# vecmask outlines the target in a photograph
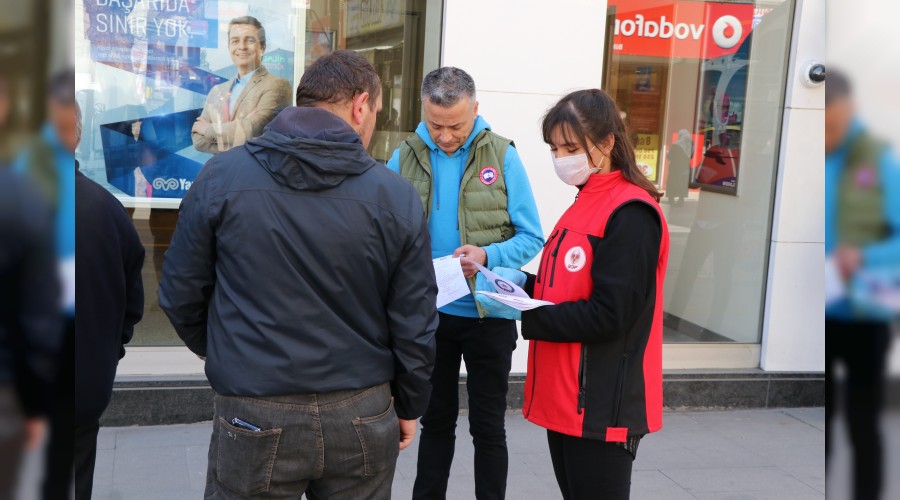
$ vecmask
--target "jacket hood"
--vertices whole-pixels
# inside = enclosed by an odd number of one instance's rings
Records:
[[[279,183],[298,190],[318,191],[335,187],[344,181],[348,176],[359,175],[377,164],[363,146],[360,137],[343,119],[325,109],[289,107],[282,111],[265,127],[263,135],[247,142],[245,147],[257,160]]]
[[[485,129],[490,130],[490,126],[482,116],[478,115],[474,123],[473,129],[463,146],[461,148],[468,150],[477,135]],[[438,147],[431,137],[426,125],[424,121],[417,126],[416,133],[423,140],[430,150],[438,149]]]

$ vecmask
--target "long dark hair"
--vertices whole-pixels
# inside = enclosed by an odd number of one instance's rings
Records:
[[[542,124],[543,140],[552,146],[551,134],[558,126],[566,141],[579,144],[585,152],[589,151],[588,140],[599,145],[609,134],[613,134],[615,141],[610,157],[612,170],[620,170],[624,178],[647,191],[658,202],[662,195],[637,166],[634,149],[616,103],[605,91],[598,89],[589,89],[572,92],[564,97],[545,114]],[[589,160],[594,167],[593,162],[588,154]]]

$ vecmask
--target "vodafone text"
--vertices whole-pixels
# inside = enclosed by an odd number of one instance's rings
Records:
[[[614,31],[615,35],[629,36],[637,36],[651,38],[662,38],[666,39],[674,37],[681,40],[691,37],[695,40],[699,40],[705,28],[704,24],[697,25],[692,23],[674,23],[667,20],[666,16],[662,16],[657,20],[646,20],[642,14],[636,14],[633,19],[615,20]]]

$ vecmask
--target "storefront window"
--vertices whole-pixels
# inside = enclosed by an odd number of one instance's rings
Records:
[[[664,192],[663,207],[671,229],[671,246],[666,287],[665,342],[759,342],[772,216],[772,207],[793,9],[793,0],[726,2],[679,0],[609,0],[606,86],[620,105],[636,146],[637,159],[647,176]]]
[[[246,110],[243,94],[230,99],[231,80],[245,70],[244,54],[229,49],[229,21],[243,17],[262,53],[260,62],[269,74],[287,81],[290,91],[284,104],[293,104],[294,90],[306,67],[320,57],[340,48],[363,53],[375,66],[382,79],[384,103],[369,150],[374,158],[385,161],[405,137],[413,131],[420,118],[420,85],[423,75],[438,65],[442,4],[433,0],[76,0],[74,28],[77,96],[84,113],[84,136],[76,155],[83,173],[114,193],[130,211],[147,253],[143,274],[146,302],[145,318],[137,327],[133,345],[175,345],[181,343],[158,305],[157,289],[165,252],[175,228],[179,201],[212,154],[257,135],[262,125],[251,119],[273,105],[261,104]],[[199,144],[195,127],[198,117],[209,119],[213,139]],[[262,31],[245,18],[254,17],[262,27]],[[227,90],[216,94],[217,85]]]

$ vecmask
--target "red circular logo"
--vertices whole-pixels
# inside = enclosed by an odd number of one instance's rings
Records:
[[[488,186],[492,185],[496,181],[498,177],[498,173],[496,168],[492,166],[487,166],[482,169],[480,173],[480,179],[483,184]]]

